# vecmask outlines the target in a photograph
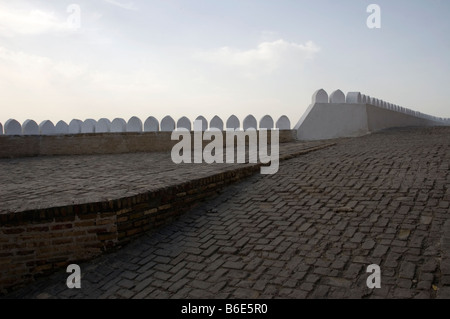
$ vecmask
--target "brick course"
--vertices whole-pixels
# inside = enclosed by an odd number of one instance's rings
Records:
[[[166,152],[171,150],[178,141],[171,141],[171,132],[144,132],[140,133],[101,133],[51,136],[14,136],[0,135],[0,158],[11,158],[37,156],[60,155],[77,155],[100,154],[115,154],[141,152]],[[290,142],[294,141],[294,130],[281,130],[279,136],[280,143]],[[226,142],[226,134],[224,134],[224,146]],[[211,141],[204,141],[204,146],[210,142]],[[267,140],[270,144],[270,133]]]

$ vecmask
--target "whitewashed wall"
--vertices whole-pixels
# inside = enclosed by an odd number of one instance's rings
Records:
[[[348,92],[346,96],[341,90],[336,90],[329,95],[325,90],[321,89],[315,92],[312,97],[312,103],[294,128],[297,132],[297,138],[303,140],[315,140],[345,137],[360,136],[371,132],[394,127],[419,126],[429,126],[450,125],[450,119],[446,119],[424,114],[398,105],[357,92]]]

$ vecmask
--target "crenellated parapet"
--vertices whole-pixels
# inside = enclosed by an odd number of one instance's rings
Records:
[[[60,120],[55,126],[52,121],[47,120],[43,121],[39,124],[32,120],[26,120],[22,124],[14,119],[8,120],[4,126],[0,123],[0,135],[42,135],[46,136],[53,135],[66,135],[89,134],[99,133],[154,132],[170,132],[181,128],[191,130],[195,129],[193,125],[194,121],[184,116],[175,121],[171,116],[164,117],[160,122],[153,116],[148,117],[144,122],[134,115],[127,121],[121,118],[116,118],[111,121],[105,117],[98,120],[90,119],[83,120],[74,119],[67,123]],[[215,116],[209,121],[203,116],[198,116],[195,120],[201,121],[202,125],[201,130],[205,131],[211,128],[218,129],[222,131],[228,129],[242,129],[246,130],[251,128],[256,129],[262,128],[267,129],[272,129],[277,128],[281,130],[291,130],[290,120],[285,116],[281,116],[276,123],[270,115],[266,115],[258,122],[253,115],[249,115],[241,122],[235,115],[231,115],[226,121],[222,120],[219,116]]]
[[[357,92],[349,92],[345,95],[341,90],[336,90],[329,95],[325,90],[319,89],[312,95],[312,103],[296,125],[294,130],[297,130],[297,138],[303,140],[315,140],[359,136],[384,129],[397,127],[420,126],[435,126],[450,125],[450,119],[438,117],[426,114],[373,97]]]

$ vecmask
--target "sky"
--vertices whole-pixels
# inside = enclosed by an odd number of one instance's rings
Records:
[[[242,120],[251,113],[258,119],[267,114],[276,119],[287,114],[293,127],[310,104],[312,93],[323,87],[329,94],[338,88],[344,92],[355,91],[428,114],[450,118],[449,98],[450,68],[450,0],[146,0],[32,0],[0,0],[0,123],[4,124],[10,117],[22,122],[30,118],[39,123],[44,120],[68,122],[73,119],[128,118],[136,115],[143,121],[151,115],[160,120],[168,114],[176,120],[185,115],[192,120],[201,115],[210,120],[216,114],[225,121],[232,113]],[[369,4],[377,4],[381,10],[379,28],[369,28],[367,21],[372,12],[366,12]]]

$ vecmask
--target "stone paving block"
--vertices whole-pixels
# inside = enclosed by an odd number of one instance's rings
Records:
[[[145,289],[150,287],[152,288],[150,289],[153,290],[154,290],[154,287],[151,287],[151,286],[151,285],[154,280],[154,278],[153,277],[149,277],[143,280],[139,280],[141,281],[136,282],[136,286],[133,289],[134,291],[139,292]]]
[[[139,290],[140,291],[131,298],[133,299],[148,299],[150,295],[155,289],[156,288],[151,287],[146,287],[146,288]]]
[[[130,299],[136,294],[133,291],[125,289],[121,289],[116,292],[116,296],[123,299]]]
[[[371,239],[366,239],[362,245],[361,247],[366,250],[370,250],[375,246],[376,242]]]
[[[389,247],[387,246],[381,245],[377,245],[373,252],[372,256],[375,257],[381,257],[385,256],[385,255],[389,249]]]
[[[403,262],[401,265],[399,275],[400,278],[409,279],[413,279],[415,275],[416,265],[410,262]]]
[[[328,293],[330,289],[330,287],[325,285],[320,285],[314,290],[311,296],[312,299],[324,299],[326,298]]]

